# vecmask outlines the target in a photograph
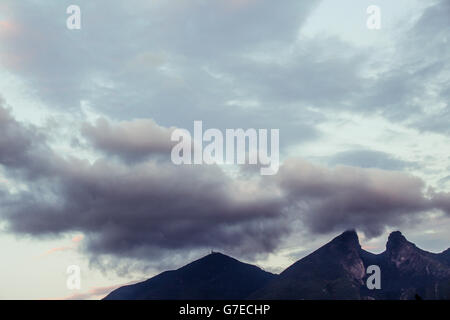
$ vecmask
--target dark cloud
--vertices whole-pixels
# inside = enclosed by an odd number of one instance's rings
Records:
[[[443,192],[441,193],[435,193],[433,196],[433,201],[435,205],[435,207],[443,211],[449,215],[450,215],[450,193],[448,192]]]
[[[4,190],[1,196],[2,211],[1,216],[7,223],[7,229],[11,232],[36,236],[59,234],[72,231],[81,231],[86,235],[88,252],[95,255],[108,254],[117,256],[149,259],[170,250],[207,248],[221,248],[232,252],[237,251],[244,255],[252,255],[273,250],[287,228],[280,220],[280,201],[263,188],[254,185],[248,190],[246,181],[235,181],[227,177],[217,166],[176,166],[166,162],[145,162],[134,165],[127,165],[101,158],[93,163],[73,157],[61,158],[48,147],[46,152],[40,152],[38,147],[46,142],[35,138],[34,133],[13,119],[7,111],[1,108],[2,130],[6,131],[8,139],[0,143],[0,158],[6,170],[19,170],[23,174],[15,181],[26,185],[26,189],[14,194]],[[12,151],[13,159],[4,157]]]
[[[89,252],[97,254],[112,254],[127,257],[152,257],[160,250],[219,247],[224,249],[239,248],[245,253],[268,251],[273,249],[284,228],[276,222],[279,211],[279,204],[271,198],[265,199],[253,195],[246,199],[241,199],[230,190],[233,186],[217,169],[180,169],[170,166],[148,164],[130,169],[97,161],[94,165],[81,167],[75,163],[73,168],[59,179],[58,191],[52,190],[53,201],[47,200],[48,194],[38,193],[38,189],[24,193],[17,201],[13,210],[6,213],[12,231],[36,235],[78,230],[87,234]]]
[[[407,222],[411,219],[417,218],[419,214],[431,209],[432,205],[424,194],[425,183],[420,179],[403,173],[373,169],[365,169],[353,167],[339,166],[333,169],[313,165],[304,161],[292,159],[284,163],[277,178],[288,199],[293,211],[300,215],[312,232],[323,233],[334,232],[351,228],[355,228],[362,231],[370,237],[380,235],[384,230],[386,226],[397,226]]]
[[[396,170],[400,171],[406,168],[412,168],[417,167],[417,164],[413,162],[401,160],[396,158],[389,154],[384,152],[372,150],[351,150],[347,151],[341,152],[330,157],[328,163],[332,165],[339,165],[337,164],[367,168],[375,168],[387,170]]]
[[[126,121],[116,124],[112,124],[107,120],[102,118],[97,120],[95,124],[85,123],[82,128],[83,135],[92,143],[95,148],[104,152],[111,156],[118,156],[126,160],[131,161],[141,160],[153,155],[165,155],[167,159],[174,144],[171,141],[171,134],[174,128],[166,128],[159,126],[151,119],[138,119],[131,121]]]
[[[4,108],[4,101],[0,99],[0,151],[1,149],[0,158],[0,163],[9,166],[23,165],[23,163],[27,161],[27,150],[32,143],[32,137],[33,133],[19,125],[12,117],[9,111]]]
[[[10,110],[6,106],[4,101],[0,96],[0,164],[8,168],[7,174],[20,175],[25,175],[28,180],[48,173],[49,166],[56,166],[59,159],[45,156],[52,153],[45,142],[46,138],[43,132],[37,128],[31,125],[24,125],[16,121],[11,114]]]

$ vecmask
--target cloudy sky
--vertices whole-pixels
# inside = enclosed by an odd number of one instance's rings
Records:
[[[0,246],[3,255],[0,267],[0,298],[40,299],[101,297],[118,285],[140,280],[168,268],[175,268],[214,249],[277,272],[346,229],[357,228],[363,247],[374,252],[383,251],[388,232],[399,229],[421,248],[438,253],[450,247],[450,125],[450,100],[449,1],[387,0],[285,0],[280,3],[268,0],[75,1],[1,0],[0,5]],[[194,120],[202,120],[205,128],[249,128],[280,129],[280,171],[274,176],[261,176],[249,166],[238,167],[213,165],[177,166],[170,161],[170,135],[175,127],[192,131]],[[66,268],[71,265],[81,266],[82,289],[68,290]],[[81,30],[68,30],[66,8],[74,3],[81,8]],[[368,6],[377,5],[381,10],[381,30],[367,29]]]

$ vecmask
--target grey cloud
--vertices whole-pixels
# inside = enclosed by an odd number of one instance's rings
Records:
[[[312,38],[304,37],[290,45],[288,54],[280,61],[275,59],[266,61],[257,58],[258,52],[253,56],[239,57],[229,61],[221,61],[216,65],[217,69],[243,84],[241,90],[248,96],[255,95],[269,104],[293,113],[297,117],[301,118],[310,106],[326,109],[345,108],[348,101],[364,88],[364,81],[362,81],[362,68],[369,56],[369,52],[364,50],[356,51],[348,44],[338,39],[330,37],[324,37]]]
[[[17,199],[14,210],[8,211],[4,215],[10,224],[11,231],[36,235],[58,233],[77,230],[86,233],[88,241],[87,248],[89,252],[96,254],[110,254],[128,257],[151,257],[161,250],[203,248],[213,247],[227,249],[239,248],[247,254],[273,250],[278,239],[284,231],[284,227],[276,222],[279,210],[278,203],[272,199],[262,199],[256,196],[252,199],[241,200],[232,193],[233,185],[222,176],[219,170],[203,170],[175,169],[171,166],[149,164],[131,169],[126,169],[103,163],[97,163],[91,166],[75,169],[60,178],[57,190],[48,190],[43,194],[37,191],[50,188],[34,187],[30,192]],[[50,194],[55,200],[51,202],[45,198]]]
[[[290,159],[280,169],[279,182],[292,206],[291,210],[300,212],[305,223],[313,232],[324,233],[351,228],[361,230],[370,237],[380,235],[386,226],[397,226],[402,224],[431,208],[431,204],[424,194],[424,182],[418,178],[397,172],[341,166],[331,169],[314,165],[301,160]]]
[[[436,207],[437,208],[443,211],[449,215],[450,215],[450,193],[442,192],[440,193],[435,193],[433,196],[433,201]]]
[[[124,121],[117,123],[111,123],[103,118],[99,118],[95,124],[87,123],[84,124],[82,130],[83,135],[93,144],[96,149],[103,151],[112,156],[116,155],[130,161],[141,160],[153,155],[163,155],[167,156],[170,152],[173,145],[171,141],[171,134],[174,128],[167,128],[159,126],[152,119],[138,119],[131,121]]]
[[[449,72],[450,70],[448,44],[450,33],[448,26],[448,17],[450,13],[450,3],[446,0],[432,2],[423,12],[418,19],[406,32],[399,36],[399,40],[395,47],[395,53],[387,63],[388,67],[375,81],[369,83],[367,90],[370,94],[362,96],[360,100],[356,105],[361,106],[361,111],[368,113],[375,111],[381,112],[387,118],[397,122],[401,122],[420,130],[440,132],[447,134],[448,130],[442,125],[442,121],[448,118],[448,88],[450,84]],[[436,106],[443,105],[439,110],[430,111],[430,106]]]
[[[51,153],[50,149],[45,142],[45,134],[37,128],[31,125],[26,126],[18,122],[14,119],[4,100],[0,96],[0,165],[6,166],[10,170],[6,173],[19,176],[25,175],[27,179],[32,179],[49,173],[48,170],[50,165],[58,166],[58,159],[54,158],[47,159],[45,155]],[[27,168],[27,170],[22,169]]]
[[[19,163],[25,162],[27,157],[26,152],[27,148],[31,145],[32,141],[26,129],[21,127],[12,117],[9,111],[3,107],[4,101],[0,99],[0,151],[1,149],[0,157],[0,161],[3,165],[14,166]]]
[[[4,66],[22,75],[35,84],[41,96],[51,100],[56,107],[61,102],[59,107],[78,106],[81,99],[96,101],[96,108],[114,108],[117,98],[109,99],[116,91],[120,92],[118,109],[128,105],[124,115],[132,108],[155,103],[158,107],[163,105],[178,109],[181,100],[190,107],[196,106],[190,100],[196,99],[196,93],[188,89],[193,86],[200,91],[215,96],[221,83],[208,76],[201,70],[211,62],[217,61],[222,55],[238,55],[250,48],[274,41],[281,45],[294,40],[300,27],[318,1],[305,3],[292,0],[286,1],[281,5],[273,6],[273,2],[268,0],[252,1],[231,1],[223,0],[211,2],[178,0],[169,2],[147,3],[136,1],[126,4],[118,0],[93,3],[87,1],[80,4],[82,11],[82,29],[76,32],[65,29],[66,9],[71,1],[60,1],[56,4],[41,6],[32,1],[7,1],[6,5],[11,13],[9,18],[17,25],[16,34],[4,37],[2,41],[8,45]],[[21,64],[7,63],[11,60],[21,60]],[[139,98],[144,97],[144,104],[140,103]],[[102,13],[98,14],[98,7],[102,7]],[[196,82],[191,81],[190,77],[196,77]]]
[[[413,168],[418,166],[415,163],[398,159],[387,153],[379,151],[371,150],[351,150],[338,153],[332,156],[331,157],[328,162],[332,165],[336,165],[340,164],[365,168],[375,168],[387,170],[401,170],[407,168]]]
[[[287,112],[298,112],[299,105],[286,105],[262,95],[269,84],[262,88],[247,90],[246,87],[258,82],[258,77],[276,73],[264,67],[250,69],[245,67],[246,59],[241,57],[253,52],[264,53],[267,48],[288,47],[296,39],[299,29],[319,1],[303,2],[290,0],[274,6],[272,1],[224,1],[211,2],[199,1],[178,1],[151,3],[136,1],[126,5],[120,1],[105,1],[101,15],[97,8],[100,3],[80,2],[82,10],[82,30],[70,31],[65,28],[65,8],[72,2],[63,1],[40,8],[30,1],[7,3],[11,10],[11,19],[20,26],[17,36],[2,39],[8,48],[7,55],[25,61],[20,68],[15,64],[3,64],[12,72],[23,77],[36,91],[39,97],[54,107],[76,112],[81,100],[86,101],[94,108],[113,117],[123,119],[152,118],[164,126],[174,125],[181,128],[189,128],[194,120],[203,120],[206,125],[217,128],[283,128],[293,144],[315,138],[319,133],[314,127],[318,114],[305,110],[287,121],[283,115]],[[254,109],[228,105],[229,101],[241,101],[258,100],[259,106]],[[297,71],[303,74],[309,66],[309,59],[304,59]],[[240,66],[248,76],[232,75]],[[270,83],[284,79],[282,73]],[[290,95],[299,87],[292,84]],[[286,77],[292,78],[296,72],[292,70]],[[329,65],[323,65],[322,72],[326,71]],[[278,74],[289,71],[284,67]],[[307,84],[311,81],[293,80]],[[311,92],[306,87],[301,93]]]
[[[255,188],[250,192],[244,188],[246,181],[232,181],[217,167],[180,167],[167,163],[149,161],[130,166],[125,164],[104,159],[100,159],[93,163],[75,158],[61,158],[48,147],[46,152],[35,153],[35,144],[46,143],[32,138],[32,133],[8,115],[1,128],[11,128],[7,143],[0,144],[0,160],[21,137],[27,143],[22,143],[13,162],[2,161],[6,171],[19,170],[24,174],[15,177],[15,182],[26,183],[27,189],[15,194],[3,189],[1,196],[1,218],[7,222],[7,229],[11,232],[36,236],[53,235],[73,231],[83,232],[86,236],[86,250],[95,255],[109,255],[145,259],[160,255],[166,250],[221,248],[247,255],[252,255],[273,250],[287,228],[280,220],[280,201],[262,188]]]
[[[120,1],[105,1],[101,15],[97,12],[98,3],[82,2],[83,26],[79,32],[65,30],[65,9],[71,1],[62,1],[41,8],[31,1],[8,1],[13,21],[19,25],[18,34],[0,39],[6,44],[4,66],[22,77],[36,89],[39,96],[55,107],[77,110],[81,100],[87,101],[97,110],[122,119],[153,117],[160,125],[187,128],[196,120],[201,119],[217,128],[244,127],[282,128],[286,133],[282,143],[293,144],[316,138],[320,133],[316,126],[323,120],[311,107],[326,113],[348,110],[365,114],[381,113],[389,119],[405,123],[421,130],[432,130],[446,133],[445,120],[448,115],[444,109],[430,115],[425,112],[430,103],[446,103],[448,95],[448,53],[446,49],[448,1],[435,1],[409,30],[395,35],[399,40],[392,49],[395,54],[383,60],[372,50],[358,48],[332,37],[297,38],[302,25],[320,1],[286,1],[281,5],[273,5],[273,1],[180,1],[142,3],[136,0],[127,5]],[[257,103],[253,109],[242,106],[249,100]],[[438,88],[437,94],[430,94],[429,85]],[[365,76],[367,69],[375,72],[377,76]],[[237,105],[229,106],[228,101],[237,101]],[[18,59],[23,63],[12,63]]]
[[[179,1],[160,5],[157,10],[164,15],[156,18],[156,24],[165,30],[164,34],[158,33],[157,41],[165,46],[170,47],[175,51],[203,59],[215,55],[231,54],[263,44],[270,43],[282,44],[294,40],[297,35],[299,29],[313,8],[317,5],[320,1],[302,2],[289,0],[280,5],[275,5],[269,0],[240,0],[234,1],[222,0],[210,2],[194,0],[196,1]],[[170,16],[170,21],[166,19]]]
[[[445,37],[449,35],[448,24],[448,19],[450,12],[450,3],[445,0],[435,0],[429,5],[410,31],[410,35],[413,39],[408,43],[416,48],[421,48],[421,43],[416,43],[413,41],[420,40],[423,42],[427,41],[427,43],[435,48],[444,49],[433,53],[436,57],[441,58],[442,54],[446,52]]]
[[[445,103],[445,107],[441,110],[434,113],[430,115],[425,115],[418,120],[414,122],[415,127],[419,129],[420,131],[441,133],[446,135],[450,135],[450,128],[448,124],[450,123],[450,112],[449,108],[448,103]],[[448,96],[447,101],[449,101],[450,96]],[[448,85],[450,88],[450,83]]]
[[[445,187],[450,181],[450,175],[442,178],[438,181],[438,185],[441,187]]]

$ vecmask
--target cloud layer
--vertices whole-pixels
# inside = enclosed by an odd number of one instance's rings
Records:
[[[0,72],[23,84],[28,97],[50,109],[84,121],[79,128],[64,128],[80,138],[79,149],[66,153],[54,145],[64,139],[43,128],[16,120],[3,100],[0,104],[0,173],[8,181],[0,187],[0,218],[9,232],[21,235],[48,236],[80,231],[84,236],[83,247],[93,258],[104,255],[150,260],[177,252],[212,248],[249,256],[273,251],[298,223],[314,236],[356,227],[371,237],[379,235],[388,227],[398,227],[427,217],[433,211],[450,214],[449,193],[430,190],[428,180],[405,173],[409,168],[426,173],[431,170],[442,171],[449,156],[430,160],[440,164],[440,168],[429,168],[390,154],[388,138],[379,144],[386,149],[352,143],[352,137],[362,135],[373,128],[364,128],[343,138],[345,146],[334,146],[335,132],[326,137],[328,124],[344,129],[341,116],[374,118],[379,117],[391,125],[414,131],[415,135],[405,136],[402,146],[413,144],[419,133],[430,133],[449,138],[450,58],[448,49],[450,5],[449,0],[433,1],[395,30],[381,46],[365,47],[328,34],[309,35],[303,29],[322,1],[285,0],[282,5],[270,0],[221,0],[125,1],[82,2],[82,30],[72,32],[65,28],[66,10],[70,0],[41,5],[36,1],[3,0],[0,4]],[[175,166],[168,160],[172,144],[169,138],[173,128],[191,128],[194,120],[202,120],[208,128],[280,128],[283,163],[277,177],[256,177],[252,168],[243,168],[236,178],[219,166]],[[290,156],[306,144],[335,153],[317,156],[334,167],[321,166]],[[94,122],[85,121],[86,107],[101,118]],[[394,130],[385,134],[393,138],[398,132]]]
[[[350,228],[355,228],[362,231],[369,237],[380,236],[387,226],[399,226],[406,223],[411,219],[416,219],[419,214],[432,209],[437,205],[425,196],[424,183],[421,179],[399,172],[376,169],[365,169],[356,167],[340,166],[333,169],[317,166],[301,160],[292,159],[285,162],[280,171],[279,184],[286,193],[286,198],[289,204],[294,206],[290,209],[297,213],[312,232],[319,233],[336,232]]]
[[[131,121],[126,121],[113,125],[106,119],[100,118],[94,125],[89,123],[84,124],[82,131],[83,135],[98,149],[112,156],[117,156],[126,161],[137,161],[153,155],[166,154],[170,153],[173,144],[170,139],[171,134],[174,128],[164,128],[157,125],[153,120],[147,119],[139,119]]]
[[[124,162],[110,155],[115,152],[126,159],[151,152],[154,145],[158,151],[169,142],[168,129],[159,126],[150,120],[112,124],[102,120],[94,125],[85,124],[82,129],[89,138],[98,139],[96,129],[106,127],[107,137],[115,137],[117,132],[127,132],[108,144],[93,143],[94,152],[104,155],[93,161],[58,155],[49,145],[40,128],[27,126],[15,120],[7,109],[0,107],[0,135],[7,138],[0,141],[0,162],[11,180],[23,187],[15,191],[2,190],[1,197],[2,211],[1,217],[10,232],[38,236],[59,234],[76,231],[85,234],[84,249],[93,256],[105,255],[149,260],[183,249],[204,249],[215,248],[246,256],[273,251],[292,230],[290,226],[293,221],[300,221],[312,233],[323,234],[349,228],[359,228],[369,237],[380,235],[386,227],[400,226],[433,209],[448,211],[449,194],[435,193],[429,195],[422,180],[400,172],[342,166],[331,169],[315,165],[300,159],[288,159],[283,163],[276,177],[245,176],[233,179],[217,166],[174,166],[169,159],[169,154],[156,160],[151,157],[137,162]],[[140,143],[126,137],[142,136],[143,124],[149,133]]]
[[[47,146],[47,152],[42,153],[39,149],[46,144],[35,131],[26,128],[13,119],[8,111],[2,108],[2,135],[9,137],[0,146],[0,160],[4,167],[18,173],[15,181],[25,184],[27,188],[15,194],[3,189],[2,198],[2,216],[8,223],[8,229],[16,233],[37,235],[54,234],[77,230],[86,234],[88,251],[97,254],[114,254],[131,257],[152,257],[162,249],[205,248],[216,247],[233,248],[256,253],[272,250],[286,227],[279,223],[279,200],[263,189],[256,186],[247,187],[247,182],[229,179],[218,167],[181,167],[171,164],[168,157],[165,162],[151,160],[130,165],[105,158],[92,162],[76,158],[64,158],[56,154]],[[161,138],[157,135],[150,135],[146,137],[150,144],[141,144],[137,146],[135,141],[123,139],[119,143],[118,154],[123,155],[124,150],[130,150],[130,156],[147,152],[149,146],[157,145]],[[126,129],[132,136],[141,132],[142,128],[133,124]],[[105,156],[112,151],[107,148]]]

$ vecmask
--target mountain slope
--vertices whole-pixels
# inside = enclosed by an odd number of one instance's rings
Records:
[[[257,299],[321,299],[360,299],[360,287],[362,286],[365,273],[364,265],[360,257],[360,247],[357,235],[355,231],[348,231],[335,238],[330,242],[294,264],[280,274],[279,277],[260,290],[251,295],[250,298]]]
[[[438,253],[439,260],[443,263],[448,265],[449,267],[450,265],[450,248],[446,250],[439,254]]]
[[[211,300],[224,299],[243,299],[256,290],[263,286],[269,281],[275,278],[275,275],[264,271],[254,265],[246,264],[225,255],[218,253],[212,253],[177,270],[164,272],[143,282],[136,284],[122,287],[115,290],[103,299],[108,300],[180,300],[185,299],[194,300],[207,299]]]

